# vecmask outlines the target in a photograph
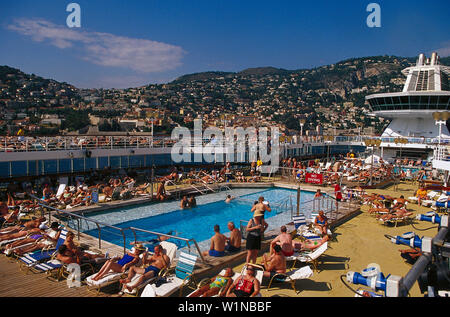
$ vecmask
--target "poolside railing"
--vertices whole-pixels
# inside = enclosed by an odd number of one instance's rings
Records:
[[[81,230],[82,226],[81,225],[81,221],[85,221],[87,223],[93,223],[96,227],[98,231],[98,237],[99,249],[103,248],[102,247],[101,231],[102,231],[101,227],[110,228],[120,232],[123,238],[123,242],[124,254],[126,251],[126,239],[124,231],[127,228],[121,228],[90,219],[81,215],[76,214],[69,212],[50,206],[45,203],[42,203],[41,199],[29,193],[27,194],[38,202],[37,204],[45,209],[48,209],[48,221],[51,222],[52,215],[51,211],[55,211],[59,215],[66,216],[72,221],[76,220],[77,226],[77,232],[78,240],[80,240]],[[44,216],[45,212],[43,209],[41,215]],[[68,224],[68,221],[65,222]]]
[[[70,150],[101,149],[136,148],[158,148],[171,147],[178,141],[167,137],[143,136],[48,136],[42,137],[20,136],[0,136],[0,152],[16,152]],[[324,144],[357,143],[363,145],[366,139],[378,139],[385,143],[395,143],[396,137],[386,137],[366,135],[331,136],[306,136],[294,138],[295,137],[280,137],[280,145],[284,146],[304,144]],[[437,137],[432,138],[414,137],[405,137],[409,144],[437,145],[439,141]],[[204,146],[211,144],[211,139],[199,139],[191,138],[191,147],[200,144]],[[450,139],[441,139],[440,144],[450,144]],[[229,141],[225,139],[224,141],[225,145]]]
[[[206,263],[206,262],[198,245],[195,239],[191,238],[190,239],[172,235],[164,233],[160,233],[147,230],[134,227],[125,228],[131,230],[133,233],[136,242],[138,241],[136,232],[142,232],[148,234],[155,235],[159,237],[165,237],[169,239],[174,239],[182,241],[186,243],[189,250],[190,252],[191,248],[190,242],[191,242],[194,246],[198,254],[204,263]],[[142,241],[140,242],[144,242],[146,241]]]
[[[28,195],[39,202],[36,203],[42,207],[48,210],[48,218],[50,223],[52,215],[50,211],[56,211],[57,214],[69,217],[70,220],[76,220],[77,226],[77,230],[78,240],[80,240],[81,231],[82,227],[81,225],[81,221],[85,221],[88,225],[89,230],[89,223],[94,223],[98,231],[98,237],[99,249],[103,248],[102,247],[102,241],[101,237],[102,227],[105,228],[105,227],[119,231],[123,238],[123,242],[124,254],[126,251],[126,238],[125,231],[129,230],[133,233],[135,242],[137,241],[136,231],[154,235],[161,237],[166,237],[172,239],[176,239],[185,242],[190,251],[191,246],[190,243],[194,245],[201,259],[205,262],[205,260],[199,247],[195,239],[189,239],[164,233],[160,233],[142,229],[141,228],[131,227],[121,228],[88,218],[84,216],[68,212],[48,205],[43,203],[41,199],[31,194]],[[44,211],[42,211],[42,216],[44,216]],[[111,233],[115,234],[114,232]]]

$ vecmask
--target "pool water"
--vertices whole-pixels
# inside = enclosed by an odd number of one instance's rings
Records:
[[[179,209],[179,202],[169,202],[140,205],[131,207],[114,209],[89,215],[87,217],[121,228],[133,227],[160,233],[170,233],[186,239],[195,239],[202,250],[209,249],[210,238],[214,235],[213,228],[217,223],[220,227],[220,231],[226,235],[229,231],[227,227],[228,222],[232,221],[238,229],[241,221],[249,221],[253,215],[250,211],[253,204],[261,195],[269,202],[273,212],[266,212],[265,218],[269,226],[268,230],[276,228],[291,221],[291,207],[296,210],[297,191],[288,189],[272,188],[267,190],[255,189],[246,194],[238,195],[247,191],[235,190],[196,197],[198,207],[185,210]],[[123,236],[116,230],[109,228],[101,228],[101,239],[123,247]],[[301,207],[308,205],[308,202],[313,200],[314,192],[301,191]],[[146,233],[137,232],[137,241],[148,241],[156,238],[156,236]],[[134,236],[131,230],[125,230],[127,247],[129,246],[129,242],[134,241]],[[84,232],[98,238],[98,229],[92,229],[92,223]],[[224,203],[227,193],[238,198],[228,203]],[[185,242],[175,239],[168,240],[175,243],[181,248],[185,246]],[[147,246],[151,246],[151,242]]]

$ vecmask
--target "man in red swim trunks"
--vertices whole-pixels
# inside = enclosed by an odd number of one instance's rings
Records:
[[[292,239],[291,235],[287,232],[287,227],[283,225],[280,229],[281,233],[274,239],[272,241],[270,247],[270,254],[272,255],[274,252],[274,246],[278,244],[281,248],[281,252],[286,256],[290,256],[294,254],[294,249],[292,245]]]
[[[342,193],[340,185],[337,182],[334,187],[336,203],[336,209],[338,209],[338,201],[339,203],[342,199]]]

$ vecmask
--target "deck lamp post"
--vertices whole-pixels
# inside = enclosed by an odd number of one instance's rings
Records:
[[[432,116],[433,116],[436,125],[439,125],[439,130],[437,152],[437,157],[438,161],[440,159],[441,147],[441,139],[442,129],[442,125],[446,124],[446,122],[450,117],[450,112],[433,112]]]
[[[370,186],[374,185],[373,184],[373,173],[374,155],[374,148],[380,146],[381,142],[381,140],[379,139],[365,139],[364,142],[367,147],[371,147],[372,151],[371,165],[370,182]]]
[[[403,145],[408,143],[408,139],[399,137],[394,139],[394,143],[399,144],[400,144],[400,160],[402,157],[402,145]]]
[[[299,122],[301,129],[300,134],[300,138],[303,142],[303,127],[306,122],[306,119],[302,118],[299,121]]]

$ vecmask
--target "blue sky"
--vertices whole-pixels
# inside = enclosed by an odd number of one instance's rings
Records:
[[[441,56],[450,56],[450,18],[450,2],[446,0],[417,1],[413,0],[377,1],[341,0],[292,1],[214,0],[116,0],[102,1],[98,0],[52,1],[0,0],[0,38],[2,45],[0,52],[0,64],[18,68],[25,72],[70,83],[81,88],[117,87],[121,88],[168,82],[183,74],[207,71],[238,71],[251,67],[271,66],[288,69],[310,68],[340,61],[346,58],[380,55],[417,56],[420,52],[428,53],[437,50]],[[66,6],[73,1],[81,6],[81,28],[69,28],[66,24]],[[366,6],[373,1],[381,6],[381,28],[369,28],[366,23],[367,15]]]

